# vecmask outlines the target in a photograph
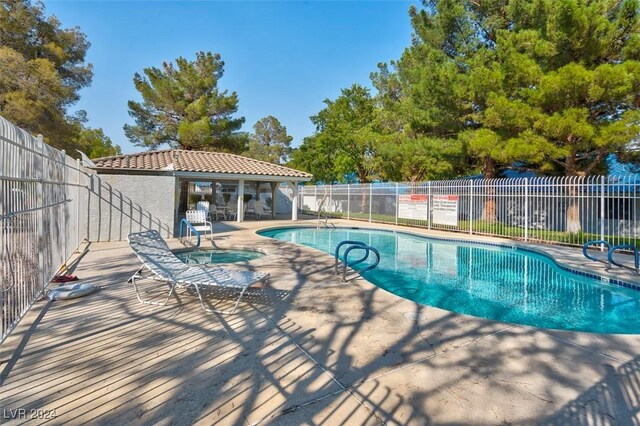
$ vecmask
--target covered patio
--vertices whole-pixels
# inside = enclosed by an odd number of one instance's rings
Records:
[[[298,183],[311,180],[312,175],[301,171],[233,154],[203,151],[190,151],[174,149],[108,157],[94,159],[88,166],[111,185],[139,202],[148,210],[154,212],[165,211],[165,222],[172,223],[175,229],[188,210],[197,208],[203,202],[210,207],[211,216],[216,219],[243,222],[247,217],[268,218],[290,214],[291,220],[298,220]],[[264,207],[264,213],[255,212],[257,201]],[[171,214],[166,214],[168,206],[172,206]]]

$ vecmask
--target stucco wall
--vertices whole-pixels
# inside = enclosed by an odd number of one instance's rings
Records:
[[[158,230],[163,237],[171,237],[173,232],[175,197],[175,178],[171,176],[119,175],[93,174],[90,184],[88,236],[90,241],[114,241],[125,240],[129,233],[152,229]]]

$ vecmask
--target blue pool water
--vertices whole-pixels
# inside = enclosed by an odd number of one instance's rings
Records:
[[[286,228],[261,231],[260,235],[312,247],[333,255],[336,245],[342,240],[358,240],[377,248],[382,256],[378,268],[362,273],[363,277],[375,285],[401,297],[423,304],[459,313],[501,321],[545,328],[605,333],[640,334],[640,291],[600,281],[563,270],[546,256],[528,251],[469,243],[457,243],[400,233],[361,229],[345,229]],[[364,262],[359,269],[366,267]]]
[[[189,249],[191,250],[176,251],[175,254],[181,261],[187,264],[205,264],[228,263],[234,263],[250,261],[264,256],[264,254],[256,251],[246,250],[225,250]]]

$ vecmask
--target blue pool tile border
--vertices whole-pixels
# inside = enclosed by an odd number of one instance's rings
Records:
[[[632,283],[625,281],[607,277],[597,274],[569,267],[559,262],[549,254],[543,251],[507,243],[502,243],[486,241],[478,241],[465,239],[426,235],[404,231],[374,228],[360,227],[339,226],[332,229],[353,229],[373,231],[380,231],[392,233],[403,234],[441,241],[490,246],[505,248],[533,253],[545,256],[555,263],[562,270],[582,276],[600,281],[604,283],[616,285],[635,290],[640,292],[640,284]],[[275,227],[260,229],[255,232],[262,237],[261,232],[265,232],[275,230],[307,228],[314,228],[314,226],[284,226],[280,227]]]

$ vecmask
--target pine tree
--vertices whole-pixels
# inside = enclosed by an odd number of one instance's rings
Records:
[[[479,167],[488,179],[497,176],[501,169],[517,166],[542,173],[572,176],[588,174],[604,169],[606,156],[613,153],[629,158],[635,155],[631,142],[640,133],[640,63],[639,6],[637,0],[548,0],[436,1],[425,1],[423,10],[411,9],[410,13],[414,30],[414,41],[397,64],[397,78],[401,85],[402,99],[409,127],[419,135],[458,140],[467,156],[461,159],[469,165]],[[567,214],[568,231],[576,232],[580,230],[576,201],[571,199]],[[495,220],[495,200],[488,196],[484,218]]]
[[[136,125],[124,125],[125,134],[136,145],[153,149],[165,144],[174,147],[189,150],[209,150],[238,153],[244,150],[247,136],[239,131],[245,121],[244,117],[233,118],[238,109],[238,97],[236,92],[230,93],[226,90],[221,90],[218,85],[224,73],[224,64],[219,54],[197,52],[195,61],[189,61],[182,57],[176,59],[175,64],[164,62],[162,68],[151,67],[144,69],[144,76],[136,73],[134,77],[134,84],[142,97],[143,102],[129,101],[129,115],[135,119]]]
[[[60,21],[54,16],[46,16],[43,4],[31,5],[28,0],[0,0],[0,115],[34,134],[43,134],[48,143],[58,148],[65,149],[73,156],[76,147],[74,143],[81,128],[79,122],[81,118],[69,116],[68,108],[79,100],[79,90],[90,85],[92,78],[92,66],[84,61],[90,43],[78,28],[62,28]]]
[[[248,150],[242,154],[246,156],[275,164],[280,164],[288,161],[291,151],[291,144],[293,137],[288,135],[286,127],[274,116],[269,115],[257,121],[254,125],[254,133],[249,136]]]

